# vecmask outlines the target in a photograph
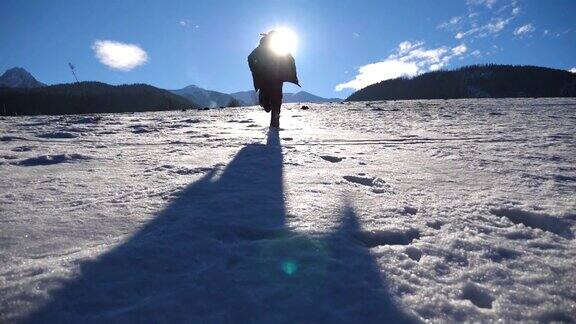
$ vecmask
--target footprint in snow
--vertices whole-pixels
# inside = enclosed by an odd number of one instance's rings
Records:
[[[418,211],[418,209],[414,207],[408,206],[404,206],[403,211],[404,215],[405,214],[415,215]]]
[[[491,309],[494,298],[491,294],[489,290],[471,282],[467,282],[462,289],[462,293],[461,297],[470,301],[476,306],[480,308]]]
[[[350,182],[361,185],[370,187],[372,188],[372,192],[377,193],[383,193],[390,192],[390,187],[383,179],[376,177],[372,177],[354,176],[348,175],[343,177],[344,179]]]
[[[574,233],[570,230],[570,225],[571,224],[560,218],[543,213],[538,213],[529,211],[525,211],[517,208],[505,209],[493,209],[489,212],[496,216],[508,218],[513,224],[522,224],[527,227],[538,229],[556,234],[567,239],[574,239]]]
[[[357,232],[352,234],[352,237],[358,241],[363,245],[370,248],[373,247],[385,245],[407,245],[411,243],[414,239],[420,238],[420,233],[417,229],[409,228],[410,229],[402,230],[398,229],[392,230],[375,230],[363,231]]]
[[[30,167],[33,166],[39,166],[56,164],[65,163],[73,163],[91,159],[91,157],[79,154],[61,154],[57,155],[44,155],[25,159],[13,164],[20,166]]]
[[[11,150],[14,152],[26,152],[31,151],[36,147],[32,146],[17,146],[19,147],[15,147]]]
[[[405,253],[413,260],[419,262],[422,256],[422,252],[421,250],[417,248],[412,246],[408,246],[405,250]]]
[[[227,122],[232,123],[253,123],[253,120],[251,119],[245,119],[241,120],[231,119],[232,120],[228,120]]]
[[[53,132],[51,133],[46,133],[38,135],[37,137],[44,138],[64,139],[76,138],[79,136],[77,135],[72,133],[66,132]]]
[[[322,159],[330,162],[333,163],[341,162],[344,158],[339,157],[335,156],[325,155],[320,156]]]

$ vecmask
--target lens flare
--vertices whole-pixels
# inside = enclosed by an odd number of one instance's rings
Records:
[[[296,49],[298,40],[296,35],[291,29],[284,27],[275,27],[271,36],[269,45],[272,51],[278,55],[293,54]]]
[[[289,276],[293,275],[298,269],[298,267],[297,263],[291,260],[287,260],[282,263],[282,269],[285,274]]]

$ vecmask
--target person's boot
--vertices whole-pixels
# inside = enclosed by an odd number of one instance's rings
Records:
[[[270,128],[279,128],[279,112],[275,110],[273,110],[271,114]]]

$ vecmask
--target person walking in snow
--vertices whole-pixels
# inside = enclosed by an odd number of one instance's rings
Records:
[[[266,112],[271,112],[270,128],[279,128],[279,120],[282,101],[282,87],[284,82],[290,82],[299,86],[294,58],[289,52],[280,53],[274,49],[278,43],[283,41],[281,36],[278,31],[273,30],[262,35],[258,46],[251,53],[248,57],[249,66],[252,74],[255,91],[258,91],[258,97],[259,105],[263,107]]]

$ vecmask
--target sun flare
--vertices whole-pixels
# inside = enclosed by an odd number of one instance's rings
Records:
[[[296,34],[290,29],[285,27],[278,27],[273,29],[274,32],[271,34],[270,45],[271,50],[275,53],[279,55],[294,54],[297,47],[297,42],[298,42]]]

